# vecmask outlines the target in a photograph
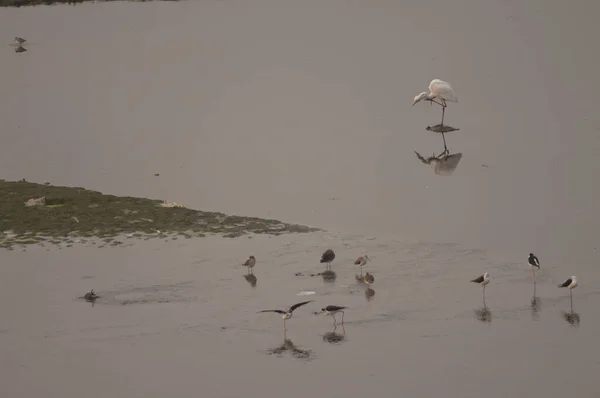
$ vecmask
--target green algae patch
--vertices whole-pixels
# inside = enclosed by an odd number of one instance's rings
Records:
[[[152,199],[109,195],[79,187],[64,187],[32,183],[24,181],[12,182],[0,180],[0,248],[11,248],[15,245],[24,245],[42,243],[60,244],[65,242],[71,244],[78,238],[99,238],[112,246],[122,244],[116,237],[125,235],[129,238],[148,239],[167,236],[189,238],[202,237],[208,235],[218,235],[233,238],[249,233],[279,235],[285,233],[304,233],[318,231],[318,229],[299,225],[283,223],[276,220],[237,216],[231,216],[216,212],[205,212],[186,208],[174,203]]]

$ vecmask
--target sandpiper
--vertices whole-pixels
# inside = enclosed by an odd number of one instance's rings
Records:
[[[332,317],[334,321],[334,326],[337,322],[335,316],[336,313],[341,312],[342,314],[342,319],[341,323],[343,326],[344,322],[344,309],[348,308],[346,307],[332,305],[329,305],[324,308],[323,307],[321,311],[326,314],[332,316]]]
[[[291,318],[294,310],[299,307],[314,301],[315,300],[309,300],[311,301],[306,301],[298,303],[290,307],[287,311],[279,310],[265,310],[259,311],[259,313],[270,312],[275,312],[283,315],[282,318],[284,322],[284,331],[286,328],[286,321]]]
[[[331,267],[331,263],[335,258],[335,253],[330,248],[323,253],[321,258],[320,263],[327,263],[326,270],[329,269],[330,271]]]
[[[534,284],[536,282],[535,275],[535,268],[533,267],[537,267],[539,271],[540,267],[540,264],[538,258],[532,253],[529,254],[528,262],[532,270]]]
[[[252,270],[256,263],[256,260],[254,255],[250,255],[249,258],[241,265],[248,267],[248,273],[252,273],[253,272]]]
[[[27,41],[26,40],[26,39],[19,37],[15,37],[14,40],[17,45],[20,46]]]
[[[367,264],[368,261],[370,261],[370,258],[367,256],[369,255],[359,256],[358,258],[354,263],[354,264],[359,266],[361,271],[361,276],[363,272],[363,268],[362,267]]]
[[[368,272],[366,272],[364,276],[364,281],[367,285],[371,286],[369,285],[373,284],[375,279],[373,275]]]

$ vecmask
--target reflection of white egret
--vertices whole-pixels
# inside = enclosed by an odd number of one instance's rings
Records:
[[[442,120],[441,124],[443,124],[445,111],[445,107],[447,106],[446,101],[457,102],[458,104],[458,99],[449,83],[446,82],[439,79],[433,79],[429,85],[429,93],[423,92],[414,97],[413,106],[421,100],[425,100],[436,103],[442,106]]]

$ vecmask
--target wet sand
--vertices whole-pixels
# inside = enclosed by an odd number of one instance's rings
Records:
[[[593,349],[600,327],[596,308],[599,304],[597,178],[600,123],[596,76],[599,2],[530,1],[526,2],[356,1],[302,2],[257,0],[250,5],[230,0],[213,2],[87,4],[75,7],[39,7],[1,10],[0,36],[8,43],[0,55],[3,71],[0,77],[1,178],[86,187],[111,194],[166,198],[197,209],[268,218],[322,228],[331,232],[297,236],[145,242],[122,248],[42,248],[0,253],[0,358],[0,394],[8,396],[176,396],[344,396],[361,394],[464,397],[561,396],[576,390],[579,397],[596,397],[600,391],[591,378],[600,371],[600,361]],[[460,100],[447,109],[446,123],[461,130],[447,135],[450,152],[463,154],[452,176],[441,176],[414,156],[415,150],[427,157],[443,149],[441,137],[424,129],[439,122],[440,110],[427,104],[409,105],[434,77],[450,81]],[[299,349],[312,350],[308,359],[267,354],[283,342],[281,319],[273,314],[254,314],[260,309],[290,305],[305,298],[295,294],[303,289],[316,290],[315,303],[300,309],[289,322],[288,336]],[[310,314],[325,304],[348,305],[345,341],[332,345],[322,338],[332,330],[330,318]],[[353,259],[366,251],[372,258],[375,294],[370,302],[354,279]],[[337,251],[335,284],[293,274],[321,271],[318,259],[327,247]],[[572,274],[581,280],[573,298],[580,326],[568,324],[562,312],[569,310],[568,292],[554,286]],[[537,312],[531,309],[531,273],[525,261],[532,250],[542,262],[536,292],[542,302]],[[468,281],[486,271],[494,278],[486,291],[491,317],[481,311],[481,289]],[[251,252],[258,257],[255,289],[244,279],[241,264]],[[93,308],[77,298],[93,287],[102,297]],[[15,35],[28,39],[28,52],[17,53],[8,45]]]

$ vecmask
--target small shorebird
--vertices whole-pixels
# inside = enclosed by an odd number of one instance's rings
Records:
[[[375,279],[373,275],[368,272],[366,272],[364,276],[364,281],[367,285],[371,286],[369,285],[373,284]]]
[[[359,256],[358,258],[354,263],[354,264],[359,266],[361,271],[361,276],[363,273],[363,269],[362,267],[367,264],[368,261],[370,261],[370,258],[367,256],[369,255]]]
[[[571,276],[570,278],[566,280],[561,284],[558,285],[559,288],[569,288],[571,304],[571,308],[572,306],[572,289],[576,288],[578,286],[578,282],[577,281],[576,276]]]
[[[446,105],[447,107],[446,101],[449,101],[458,103],[458,99],[449,83],[446,82],[439,79],[433,79],[429,85],[429,93],[423,92],[414,97],[413,106],[417,103],[422,100],[426,100],[432,103],[434,102],[442,106],[442,120],[441,124],[443,125],[445,110]]]
[[[15,37],[14,40],[16,44],[16,45],[20,46],[27,41],[26,40],[26,39],[19,37]]]
[[[324,308],[323,307],[321,311],[326,314],[332,316],[332,317],[334,321],[334,325],[336,325],[337,321],[336,322],[335,314],[336,314],[340,312],[342,313],[342,319],[341,323],[343,326],[344,322],[344,310],[348,307],[344,307],[332,305],[329,305]]]
[[[532,253],[529,254],[528,262],[532,270],[534,285],[536,281],[535,276],[535,267],[537,267],[539,271],[540,267],[540,264],[538,258]]]
[[[335,253],[330,248],[323,253],[321,258],[320,263],[327,263],[326,270],[329,269],[330,271],[331,267],[331,263],[335,258]]]
[[[475,279],[471,280],[471,282],[481,284],[479,285],[483,286],[483,295],[484,307],[485,305],[485,289],[486,285],[490,282],[489,274],[487,273],[485,273],[479,277]]]
[[[241,265],[248,267],[248,273],[252,273],[253,272],[252,270],[256,263],[256,260],[253,254]]]
[[[311,302],[315,301],[313,300],[309,300],[311,301],[306,301],[298,303],[290,307],[287,311],[279,310],[263,310],[258,312],[258,313],[271,312],[275,312],[283,315],[282,318],[284,322],[284,330],[286,330],[286,321],[292,317],[293,311],[299,307]]]
[[[99,297],[94,291],[94,289],[90,289],[92,290],[83,296],[79,298],[87,301],[88,302],[92,303],[92,305],[93,307],[95,302]]]

